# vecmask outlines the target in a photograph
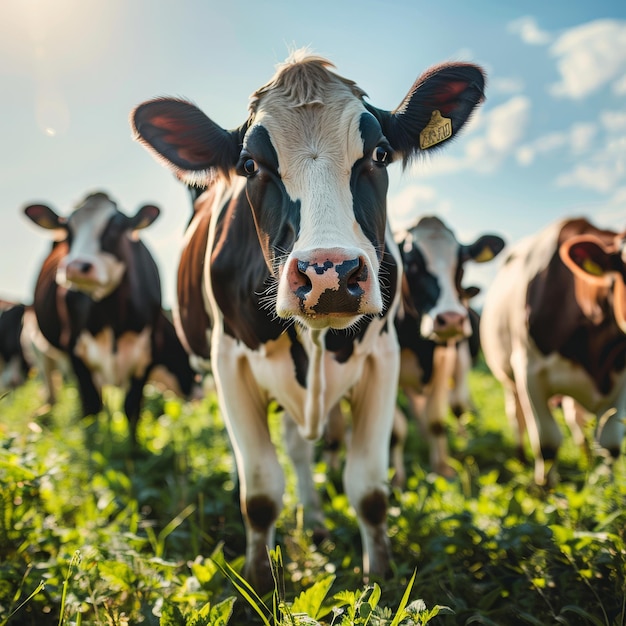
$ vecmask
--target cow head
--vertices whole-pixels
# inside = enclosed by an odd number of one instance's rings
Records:
[[[99,192],[87,196],[67,218],[58,215],[49,206],[42,204],[35,204],[25,207],[24,213],[37,225],[45,229],[56,231],[55,239],[66,242],[67,252],[58,265],[56,279],[58,284],[69,289],[83,292],[95,300],[100,300],[114,291],[120,283],[126,270],[125,259],[129,256],[124,252],[134,232],[152,224],[159,214],[159,209],[151,205],[142,206],[133,217],[129,217],[118,210],[117,206],[106,194]]]
[[[483,235],[470,245],[460,244],[451,230],[438,217],[423,217],[408,233],[400,247],[404,266],[403,300],[408,309],[420,319],[420,332],[423,337],[441,343],[458,340],[470,336],[472,332],[468,310],[468,300],[479,292],[477,287],[463,288],[461,284],[465,263],[470,260],[481,263],[493,259],[505,246],[504,240],[496,235]]]
[[[480,69],[470,64],[448,64],[432,69],[417,80],[399,107],[390,113],[364,102],[365,93],[350,81],[337,75],[327,60],[297,50],[279,69],[270,82],[252,94],[248,119],[237,130],[224,130],[188,101],[163,97],[139,105],[130,115],[134,136],[183,180],[208,185],[215,176],[228,178],[235,174],[246,178],[246,192],[267,266],[276,283],[276,314],[282,318],[294,318],[313,328],[347,328],[362,316],[379,314],[384,308],[378,274],[384,249],[386,221],[387,165],[399,159],[405,163],[422,151],[435,149],[457,134],[483,96],[484,76]]]
[[[615,236],[613,244],[608,245],[597,237],[591,234],[583,234],[572,237],[560,245],[559,252],[561,259],[574,275],[576,282],[576,296],[581,309],[589,316],[589,311],[600,310],[594,303],[599,297],[611,300],[616,323],[622,331],[626,334],[626,232]],[[583,293],[579,287],[581,283],[589,288]],[[603,320],[596,319],[597,324]]]

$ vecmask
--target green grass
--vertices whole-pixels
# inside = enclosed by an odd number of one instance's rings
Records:
[[[623,458],[609,469],[598,459],[588,460],[566,437],[557,489],[546,491],[533,487],[532,469],[515,460],[513,434],[504,417],[501,390],[486,370],[479,367],[472,373],[471,388],[481,416],[463,415],[462,427],[450,416],[450,442],[459,477],[451,482],[429,473],[427,451],[413,424],[406,452],[408,488],[392,493],[388,525],[394,553],[393,577],[362,586],[361,553],[357,523],[336,476],[329,475],[321,460],[314,470],[332,538],[317,548],[301,522],[292,473],[287,466],[288,489],[277,529],[276,594],[256,599],[239,576],[243,566],[244,538],[229,447],[214,396],[190,405],[149,392],[139,429],[144,453],[129,459],[128,433],[119,394],[111,390],[106,399],[108,409],[96,418],[79,419],[76,388],[65,386],[54,409],[41,411],[41,387],[36,379],[0,399],[0,626],[93,624],[98,625],[302,624],[367,625],[450,624],[581,624],[622,625],[626,619],[626,470]],[[275,440],[280,442],[280,418],[270,415]]]

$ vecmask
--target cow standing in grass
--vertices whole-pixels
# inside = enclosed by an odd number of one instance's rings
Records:
[[[159,214],[159,209],[151,205],[142,206],[132,218],[121,212],[114,201],[103,192],[89,194],[68,217],[60,216],[45,204],[31,204],[24,209],[26,215],[38,226],[55,232],[56,241],[42,266],[35,286],[34,307],[38,324],[45,338],[54,347],[68,354],[79,387],[83,416],[97,414],[102,408],[102,389],[104,385],[114,385],[125,389],[124,409],[129,421],[131,440],[135,442],[144,386],[162,338],[161,286],[157,266],[150,252],[138,237],[138,231],[151,225]]]
[[[598,417],[596,437],[613,459],[619,455],[623,437],[626,411],[626,233],[595,227],[587,219],[562,219],[519,243],[512,249],[487,293],[482,313],[481,341],[487,365],[504,386],[507,414],[512,423],[518,423],[521,448],[526,430],[535,458],[535,479],[538,484],[554,483],[557,479],[554,467],[562,436],[549,404],[553,396],[567,396]]]
[[[401,349],[400,387],[404,392],[428,442],[432,470],[445,476],[456,474],[448,462],[446,417],[450,408],[458,415],[470,409],[471,403],[466,379],[472,362],[468,340],[478,330],[477,317],[470,312],[467,300],[468,292],[462,286],[465,264],[469,262],[483,263],[492,260],[504,247],[504,240],[496,235],[486,233],[470,244],[461,244],[448,226],[435,216],[424,216],[406,232],[400,243],[404,272],[402,282],[402,304],[396,319],[396,329]],[[398,408],[396,418],[394,452],[397,482],[403,484],[404,470],[401,464],[403,444],[402,435],[407,429],[402,426],[403,416]]]
[[[397,388],[399,353],[393,320],[398,299],[399,254],[387,227],[386,198],[388,183],[387,166],[396,159],[406,163],[417,153],[440,145],[458,132],[483,96],[484,76],[479,68],[466,64],[441,65],[420,77],[395,112],[380,110],[365,101],[362,89],[336,74],[327,60],[298,50],[279,68],[272,79],[252,95],[248,119],[237,129],[225,130],[187,101],[162,97],[139,105],[130,116],[135,137],[184,181],[210,185],[197,201],[195,215],[188,229],[178,273],[178,324],[183,341],[197,357],[211,359],[221,407],[236,456],[247,541],[246,573],[259,591],[273,586],[266,550],[273,545],[275,523],[282,506],[284,479],[268,429],[267,408],[272,399],[278,402],[299,427],[295,447],[321,436],[328,413],[343,396],[350,400],[353,416],[353,434],[344,474],[345,489],[357,515],[362,538],[364,574],[384,575],[389,569],[390,552],[386,526],[388,448]]]

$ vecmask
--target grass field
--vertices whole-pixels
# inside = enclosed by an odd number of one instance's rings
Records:
[[[109,389],[106,411],[96,418],[79,420],[77,389],[66,384],[53,410],[41,410],[42,388],[36,379],[0,399],[0,625],[93,625],[310,624],[350,625],[451,624],[621,625],[626,623],[626,468],[622,458],[610,469],[597,457],[589,459],[566,438],[560,464],[561,483],[551,492],[533,487],[532,470],[514,459],[513,436],[504,417],[501,389],[483,367],[472,372],[471,387],[480,416],[464,415],[460,424],[450,415],[450,441],[459,477],[450,482],[429,473],[427,451],[413,424],[406,454],[408,481],[405,491],[393,491],[388,525],[394,554],[393,578],[362,585],[359,531],[337,475],[329,474],[320,459],[315,472],[332,538],[316,548],[301,522],[293,475],[281,450],[288,475],[288,490],[277,530],[277,592],[262,601],[251,596],[237,574],[243,566],[244,538],[229,447],[214,396],[190,405],[149,391],[139,430],[143,453],[129,459],[127,428],[119,394]],[[281,446],[279,415],[270,415],[276,443]]]

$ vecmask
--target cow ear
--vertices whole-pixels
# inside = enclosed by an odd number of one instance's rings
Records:
[[[241,130],[227,131],[215,123],[193,104],[182,100],[171,98],[159,98],[140,104],[131,112],[130,121],[134,139],[140,142],[159,160],[172,170],[178,178],[189,184],[208,184],[217,169],[228,176],[236,164],[241,147]]]
[[[414,156],[423,151],[435,149],[454,137],[467,121],[476,107],[484,99],[485,77],[483,70],[476,65],[460,63],[452,63],[433,67],[418,78],[398,108],[391,113],[368,107],[377,116],[383,127],[383,131],[394,149],[403,155],[405,165]]]
[[[481,236],[473,243],[469,245],[462,245],[460,248],[460,258],[461,262],[472,260],[478,263],[482,263],[490,261],[502,251],[505,246],[504,240],[500,236],[490,234]]]
[[[66,218],[60,216],[55,213],[55,211],[46,205],[40,204],[34,204],[25,207],[23,210],[25,215],[36,224],[42,228],[49,230],[65,229],[67,221]]]
[[[588,282],[600,286],[606,286],[610,284],[612,278],[607,274],[612,270],[611,263],[611,255],[606,249],[601,241],[592,235],[581,235],[570,238],[562,244],[559,249],[560,258],[567,267],[577,276]]]
[[[157,206],[151,205],[143,205],[138,211],[135,216],[131,218],[131,223],[133,230],[140,230],[149,226],[157,219],[160,214],[160,210]]]

